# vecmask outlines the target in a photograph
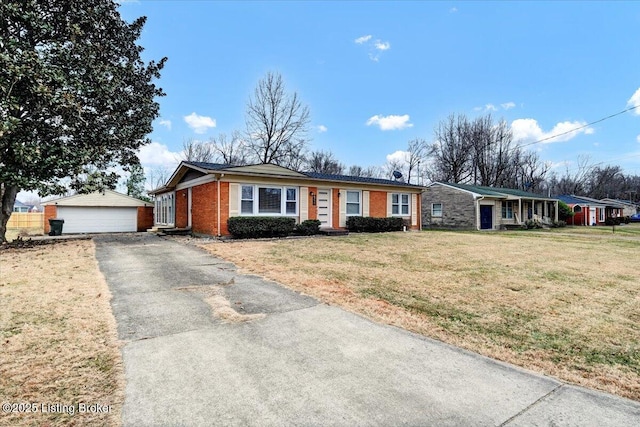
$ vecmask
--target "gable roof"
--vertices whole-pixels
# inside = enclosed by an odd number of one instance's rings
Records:
[[[435,182],[431,185],[437,184],[451,187],[469,192],[477,196],[497,198],[503,199],[513,197],[526,199],[545,200],[555,200],[557,199],[537,194],[515,189],[495,187],[491,187],[456,183],[449,183]]]
[[[96,192],[85,194],[77,194],[50,200],[42,203],[43,206],[51,205],[64,206],[100,207],[126,207],[153,206],[153,204],[112,190],[105,190],[102,192]]]
[[[157,194],[172,190],[180,181],[189,170],[196,170],[205,174],[220,173],[236,175],[255,176],[279,178],[298,179],[308,181],[343,182],[400,187],[406,187],[414,189],[422,189],[422,186],[385,179],[321,173],[311,172],[300,172],[280,166],[272,164],[262,164],[238,166],[226,164],[182,161],[165,185],[148,193]]]
[[[25,204],[16,199],[14,203],[14,208],[18,207],[22,207],[31,208],[31,206]]]
[[[585,196],[567,195],[561,195],[556,198],[568,204],[578,205],[598,207],[604,207],[623,208],[622,204],[607,201],[590,198]]]

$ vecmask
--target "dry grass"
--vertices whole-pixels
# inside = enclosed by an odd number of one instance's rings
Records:
[[[10,249],[0,252],[0,305],[0,403],[34,403],[38,413],[1,413],[0,425],[15,426],[54,426],[119,425],[123,399],[124,379],[114,320],[109,303],[110,293],[94,257],[95,246],[90,240],[59,243],[20,250]],[[79,403],[111,405],[109,413],[78,413]],[[74,405],[75,413],[41,413],[55,404]]]
[[[640,271],[638,267],[640,236],[632,233],[604,236],[600,230],[589,231],[565,229],[559,232],[510,232],[506,233],[436,232],[350,235],[344,238],[316,238],[287,240],[216,243],[202,246],[211,252],[235,263],[245,271],[262,275],[320,299],[385,323],[396,325],[494,358],[512,363],[575,383],[640,400]]]

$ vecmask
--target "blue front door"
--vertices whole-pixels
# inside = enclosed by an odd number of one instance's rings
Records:
[[[493,207],[489,205],[480,205],[480,229],[492,229],[493,227],[492,221],[493,215],[492,210]]]

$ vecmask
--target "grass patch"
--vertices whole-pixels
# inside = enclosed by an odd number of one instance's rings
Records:
[[[637,255],[640,248],[640,223],[617,227],[615,235],[604,227],[579,227],[554,230],[495,233],[449,231],[433,231],[417,233],[353,234],[343,238],[320,238],[251,242],[214,243],[203,246],[215,254],[235,263],[245,271],[264,276],[331,303],[382,322],[399,326],[494,358],[512,363],[571,382],[640,400],[640,270],[637,266]]]
[[[18,249],[7,249],[0,252],[0,263],[3,273],[0,277],[0,299],[2,306],[0,313],[0,402],[17,403],[35,403],[39,409],[48,405],[75,405],[75,414],[48,412],[2,414],[3,425],[20,426],[44,425],[49,426],[120,425],[121,408],[123,400],[124,378],[114,319],[109,305],[110,293],[95,260],[95,247],[91,240],[82,240]],[[108,413],[78,413],[78,403],[108,405],[112,408]]]

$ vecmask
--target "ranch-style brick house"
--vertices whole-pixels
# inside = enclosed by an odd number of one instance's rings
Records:
[[[561,195],[557,197],[569,206],[574,213],[573,217],[568,220],[568,224],[573,225],[582,225],[586,226],[605,225],[607,218],[614,217],[622,217],[624,207],[618,203],[590,198],[584,196],[568,195]]]
[[[190,229],[195,235],[229,236],[227,222],[229,218],[239,216],[282,216],[295,218],[297,223],[310,219],[320,220],[322,229],[344,229],[348,216],[381,217],[401,217],[406,220],[409,229],[421,230],[421,195],[423,187],[391,180],[307,172],[299,172],[271,164],[240,166],[210,163],[182,161],[164,186],[151,192],[155,197],[154,224],[155,228],[173,228]]]
[[[558,219],[558,200],[548,197],[514,189],[489,187],[452,183],[434,182],[427,187],[423,196],[423,223],[425,228],[436,227],[458,228],[484,230],[496,230],[514,227],[518,227],[528,220],[536,220],[544,224],[550,224]]]

